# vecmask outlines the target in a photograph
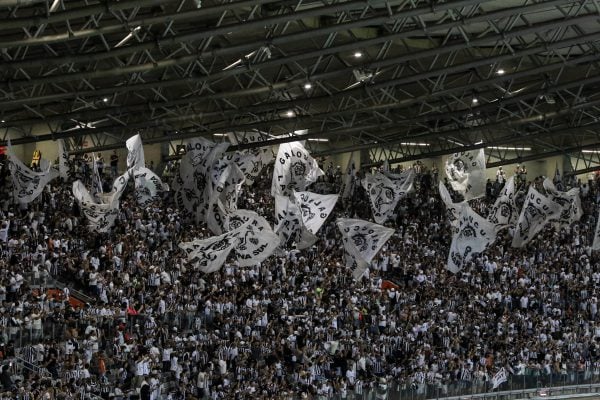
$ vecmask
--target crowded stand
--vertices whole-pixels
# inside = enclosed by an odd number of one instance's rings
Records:
[[[4,160],[0,174],[0,323],[1,391],[3,398],[36,399],[353,399],[445,396],[502,389],[507,379],[525,384],[525,379],[571,384],[584,379],[600,382],[600,319],[598,312],[600,277],[597,253],[592,251],[600,194],[596,180],[553,179],[557,188],[578,190],[583,216],[571,225],[548,223],[523,247],[511,246],[516,227],[504,228],[483,252],[464,259],[458,272],[448,271],[448,256],[453,238],[453,226],[437,185],[440,179],[456,204],[462,196],[444,176],[420,163],[414,165],[412,190],[403,196],[382,225],[394,231],[359,277],[347,266],[343,235],[336,225],[337,218],[374,220],[369,194],[358,182],[370,171],[328,166],[310,189],[321,193],[342,193],[350,183],[352,196],[340,197],[310,246],[303,249],[287,242],[263,261],[242,266],[232,252],[216,272],[203,273],[179,244],[214,236],[205,223],[192,220],[169,189],[140,207],[133,185],[125,186],[112,228],[105,232],[93,232],[72,190],[75,179],[92,186],[95,172],[84,159],[72,164],[69,177],[52,179],[36,199],[27,204],[16,204],[8,162]],[[254,211],[276,226],[276,205],[272,192],[271,165],[240,191],[236,207]],[[468,201],[473,210],[487,219],[509,176],[503,172],[485,184],[485,195]],[[518,171],[513,195],[518,208],[523,207],[530,185],[545,194],[544,179]],[[118,173],[114,164],[99,171],[101,184],[109,190]],[[172,188],[176,186],[178,166],[173,162],[161,178]]]

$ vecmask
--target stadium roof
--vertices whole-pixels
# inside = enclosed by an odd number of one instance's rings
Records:
[[[357,150],[369,150],[373,163],[388,158],[411,160],[485,146],[501,161],[532,159],[599,148],[600,8],[596,1],[462,0],[435,1],[405,0],[339,1],[312,1],[124,0],[120,1],[0,0],[0,139],[6,139],[8,131],[14,144],[65,138],[72,152],[120,148],[131,134],[141,133],[145,143],[155,143],[214,133],[261,131],[272,143],[302,138],[329,139],[319,143],[319,154],[324,155]],[[279,140],[269,138],[291,132],[297,133]],[[93,145],[82,150],[84,141]]]

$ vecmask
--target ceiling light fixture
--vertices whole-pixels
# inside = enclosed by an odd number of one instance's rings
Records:
[[[327,142],[330,140],[327,138],[310,138],[306,140],[309,140],[307,141],[320,142]]]
[[[363,54],[361,53],[363,52],[357,51],[354,53],[354,57],[357,58],[361,58]]]
[[[472,100],[472,104],[477,104],[478,102],[478,100],[475,96]]]
[[[500,75],[501,75],[505,74],[505,70],[501,68],[497,70],[497,74]]]
[[[109,98],[108,97],[104,97],[103,99],[103,103],[104,101],[105,103],[109,101]]]
[[[289,110],[286,112],[286,116],[289,117],[294,117],[295,115],[294,111],[293,110]]]
[[[490,149],[501,150],[520,151],[530,151],[533,149],[530,147],[521,147],[501,146],[489,146],[486,148]]]
[[[304,89],[307,90],[308,90],[312,89],[312,84],[310,82],[306,82],[304,85]]]

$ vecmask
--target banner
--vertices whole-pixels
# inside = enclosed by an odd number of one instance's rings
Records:
[[[512,242],[512,247],[522,247],[526,244],[551,220],[555,220],[560,217],[562,209],[561,205],[542,195],[532,185],[529,188],[521,213],[519,217]]]
[[[486,178],[485,173],[486,167],[484,149],[480,149],[455,153],[450,156],[446,163],[446,174],[454,190],[460,193],[464,196],[464,200],[468,200],[480,197],[485,195]]]
[[[97,165],[97,158],[95,153],[92,153],[92,186],[94,191],[94,195],[97,196],[101,195],[103,192],[103,184],[102,179],[99,173]]]
[[[381,173],[371,174],[368,173],[362,181],[362,185],[368,193],[371,203],[374,219],[379,224],[383,223],[392,217],[395,208],[401,198],[405,196],[407,192],[402,190],[408,186],[400,187],[394,184],[391,180]]]
[[[133,172],[133,176],[135,187],[135,197],[139,206],[143,208],[147,207],[154,201],[159,200],[159,192],[163,190],[163,185],[161,180],[156,174],[146,167],[134,169]]]
[[[58,176],[58,172],[54,169],[50,169],[40,172],[34,172],[15,156],[10,141],[7,144],[8,167],[11,174],[13,183],[15,200],[22,204],[28,204],[37,198],[42,192],[47,183]]]
[[[319,167],[316,160],[312,158],[307,150],[298,142],[280,143],[273,174],[271,194],[274,196],[280,195],[289,197],[293,195],[293,191],[305,191],[309,185],[317,180],[319,176],[325,175]]]
[[[240,233],[238,243],[234,249],[239,266],[250,266],[261,262],[273,254],[279,243],[279,237],[271,228],[268,222],[265,218],[254,212],[249,210],[238,210],[233,212],[227,220],[227,228],[235,226]],[[239,223],[232,222],[237,220]]]
[[[573,188],[566,192],[558,191],[553,182],[548,178],[546,178],[543,183],[544,188],[551,199],[555,202],[561,205],[561,213],[558,219],[559,224],[569,226],[574,222],[579,221],[583,215],[583,211],[581,205],[580,192],[580,188]]]
[[[447,213],[447,217],[451,225],[455,227],[458,226],[459,213],[460,209],[465,202],[454,203],[449,192],[446,187],[441,180],[438,185],[439,189],[440,196],[446,207]]]
[[[191,242],[184,242],[179,244],[180,248],[187,252],[188,262],[192,263],[204,273],[211,273],[219,270],[230,253],[238,243],[241,231],[239,230],[201,240],[195,240]]]
[[[106,204],[97,203],[90,194],[81,181],[78,180],[73,183],[72,191],[75,198],[78,202],[82,212],[88,221],[88,226],[90,230],[101,233],[109,231],[114,225],[119,212],[118,198],[114,198],[113,202]]]
[[[58,157],[59,165],[58,163],[59,176],[66,181],[69,177],[69,170],[70,172],[69,164],[69,160],[68,153],[65,148],[64,139],[57,139],[58,149]]]
[[[352,152],[349,159],[348,164],[346,168],[346,171],[342,179],[342,183],[340,191],[343,200],[353,197],[355,187],[356,169],[354,163],[354,152]]]
[[[458,208],[459,214],[457,225],[453,227],[453,236],[447,263],[447,269],[454,273],[458,272],[474,255],[482,252],[494,243],[496,236],[496,230],[494,225],[478,214],[464,201]]]
[[[336,224],[341,232],[346,254],[346,265],[352,269],[353,277],[358,280],[364,273],[368,265],[375,256],[394,233],[394,229],[389,228],[363,220],[338,218]]]
[[[141,138],[139,134],[137,134],[129,138],[126,142],[126,146],[128,150],[127,161],[127,169],[138,168],[145,168],[145,159],[143,146]]]
[[[497,373],[493,376],[492,381],[492,390],[493,390],[499,387],[502,383],[507,382],[508,378],[508,374],[505,368],[503,366],[501,369],[497,371]]]
[[[496,232],[502,229],[516,224],[518,217],[518,213],[515,201],[515,196],[514,175],[508,179],[495,202],[489,214],[487,219],[490,223],[494,224]]]
[[[307,230],[313,234],[316,234],[334,208],[339,196],[337,195],[323,195],[310,192],[295,192],[294,196],[296,203],[299,207],[301,212],[303,225]]]

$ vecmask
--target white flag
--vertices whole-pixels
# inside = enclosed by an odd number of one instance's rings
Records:
[[[118,198],[115,198],[111,203],[105,204],[96,202],[85,187],[81,181],[78,180],[73,183],[72,191],[75,198],[78,202],[81,208],[82,212],[88,220],[88,226],[90,230],[98,232],[108,232],[114,225],[119,209]]]
[[[363,274],[368,265],[384,245],[394,232],[394,229],[389,228],[363,220],[355,219],[348,219],[338,218],[336,223],[342,235],[345,250],[350,257],[346,258],[348,267],[352,268],[352,274],[355,279],[359,279]]]
[[[468,200],[480,197],[485,195],[486,178],[485,173],[486,168],[485,161],[485,155],[483,149],[455,153],[449,157],[446,163],[446,174],[454,190],[464,195],[464,200]]]
[[[237,244],[239,240],[240,230],[228,232],[218,236],[214,236],[207,239],[197,240],[190,242],[179,243],[179,247],[187,252],[187,257],[189,262],[195,264],[203,273],[211,273],[219,270],[225,261],[227,257]]]
[[[356,171],[353,158],[354,158],[354,152],[352,152],[350,156],[346,170],[344,175],[342,179],[342,186],[340,192],[342,196],[342,199],[348,199],[352,197],[354,193],[354,187],[356,175]]]
[[[58,145],[59,175],[62,179],[67,180],[69,176],[69,159],[68,154],[65,147],[63,138],[57,140]]]
[[[412,192],[414,188],[414,180],[416,173],[414,168],[410,168],[399,174],[395,174],[385,171],[383,173],[398,189],[402,193],[406,194]]]
[[[503,366],[501,369],[497,371],[497,373],[493,376],[492,381],[492,390],[493,390],[499,387],[502,383],[507,382],[508,378],[508,374],[505,368]]]
[[[252,185],[264,168],[274,160],[274,154],[272,146],[268,146],[258,148],[240,151],[236,151],[234,162],[236,162],[246,177],[246,185]],[[269,134],[257,131],[249,131],[247,132],[232,132],[228,133],[228,138],[232,144],[241,144],[262,142],[274,138]]]
[[[227,218],[227,222],[228,227],[236,227],[240,232],[238,244],[234,248],[239,266],[250,266],[261,262],[271,255],[272,255],[279,244],[279,238],[276,233],[272,230],[265,218],[252,211],[246,210],[236,210]],[[235,222],[234,221],[241,223],[241,225]]]
[[[486,220],[495,225],[496,232],[506,227],[515,225],[518,218],[518,213],[515,201],[515,197],[514,176],[511,176],[505,184],[494,204]]]
[[[280,241],[282,247],[291,246],[293,243],[298,242],[303,227],[302,222],[302,214],[298,205],[293,200],[288,197],[280,195],[275,195],[275,213],[276,223],[275,232],[279,235]]]
[[[92,186],[94,191],[94,195],[99,197],[103,192],[103,185],[102,178],[99,173],[97,162],[97,158],[95,153],[93,153],[92,156],[92,173],[93,171],[92,178]]]
[[[462,202],[458,208],[459,214],[457,224],[453,229],[453,237],[448,258],[447,265],[448,270],[454,273],[458,272],[474,255],[482,252],[490,246],[496,240],[496,233],[495,226],[484,218],[476,213],[466,202]]]
[[[151,203],[159,198],[159,192],[163,190],[163,185],[161,180],[156,174],[146,167],[138,168],[133,171],[133,175],[135,186],[135,195],[138,205],[143,208],[148,207]]]
[[[596,223],[595,231],[592,245],[591,249],[596,251],[600,250],[600,212],[599,210],[598,219]]]
[[[137,168],[141,168],[145,167],[145,159],[143,146],[141,138],[139,134],[136,134],[128,139],[126,142],[126,146],[128,150],[127,163],[127,169]]]
[[[317,161],[312,158],[307,150],[299,142],[281,143],[275,162],[275,166],[272,179],[272,184],[271,193],[273,196],[280,195],[291,197],[294,190],[301,191],[306,190],[309,185],[317,180],[319,176],[324,175],[323,171],[318,167]]]
[[[220,234],[224,232],[224,221],[227,214],[237,209],[237,200],[243,184],[245,180],[245,176],[236,164],[232,162],[228,164],[226,161],[220,160],[213,165],[212,182],[212,194],[210,198],[206,215],[206,221],[209,228],[214,234]],[[222,168],[223,164],[226,167]]]
[[[337,195],[323,195],[310,192],[295,192],[294,196],[297,205],[299,205],[302,217],[303,226],[312,234],[316,234],[334,208],[339,196]]]
[[[439,190],[440,196],[446,207],[447,213],[447,217],[451,225],[455,227],[458,226],[459,215],[460,209],[465,202],[454,203],[452,199],[450,194],[442,181],[440,181],[438,187],[439,185]]]
[[[362,181],[362,185],[368,193],[371,203],[374,219],[379,224],[383,223],[392,217],[395,208],[401,198],[405,196],[407,192],[403,191],[403,187],[396,186],[391,180],[381,173],[374,174],[366,174],[365,178]]]
[[[47,183],[58,176],[58,172],[52,168],[42,172],[35,172],[29,168],[14,155],[10,141],[7,144],[8,165],[12,178],[14,190],[14,195],[17,201],[22,204],[28,204],[37,198],[42,192]]]
[[[561,205],[561,213],[558,222],[562,225],[571,225],[572,223],[580,220],[583,214],[580,197],[579,192],[580,194],[579,188],[574,188],[566,192],[558,191],[553,182],[548,177],[543,181],[543,185],[549,197],[555,202]]]
[[[555,220],[560,217],[562,209],[561,205],[542,195],[532,185],[529,189],[520,215],[517,224],[512,242],[512,247],[522,247],[532,240],[535,235],[551,220]]]

